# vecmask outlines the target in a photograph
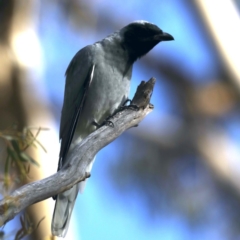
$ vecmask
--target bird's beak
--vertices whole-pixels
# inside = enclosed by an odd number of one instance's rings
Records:
[[[155,39],[161,41],[169,41],[174,40],[173,36],[167,33],[164,32],[160,34],[154,36]]]

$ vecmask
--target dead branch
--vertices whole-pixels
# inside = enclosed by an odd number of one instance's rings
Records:
[[[152,78],[147,82],[142,81],[138,88],[134,98],[133,104],[140,108],[137,110],[126,108],[116,114],[110,119],[114,126],[115,127],[105,126],[101,127],[90,135],[77,146],[72,149],[67,156],[69,164],[53,175],[47,178],[27,184],[14,191],[14,192],[0,201],[0,227],[16,216],[21,211],[33,204],[46,199],[66,190],[71,188],[72,186],[88,177],[88,175],[85,171],[86,168],[98,151],[118,137],[125,131],[130,128],[139,124],[146,115],[152,111],[153,106],[149,104],[155,82],[155,78]]]

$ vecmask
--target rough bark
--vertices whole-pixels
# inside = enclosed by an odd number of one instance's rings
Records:
[[[103,126],[94,132],[78,145],[71,150],[68,155],[68,160],[69,164],[55,174],[47,178],[27,184],[16,190],[11,194],[0,201],[0,227],[7,222],[27,207],[33,204],[44,200],[68,189],[77,183],[85,179],[89,175],[85,171],[86,167],[94,157],[98,151],[122,134],[123,132],[132,127],[138,125],[145,116],[153,110],[153,105],[149,104],[155,81],[153,77],[146,83],[142,81],[137,90],[132,102],[133,108],[127,107],[123,110],[115,114],[110,120],[113,124],[113,126]]]

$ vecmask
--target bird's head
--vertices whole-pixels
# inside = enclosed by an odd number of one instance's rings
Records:
[[[174,40],[174,38],[169,34],[164,32],[157,26],[151,23],[144,21],[137,21],[132,23],[131,23],[123,28],[119,32],[121,37],[122,45],[129,53],[133,61],[134,61],[146,54],[156,45],[160,42],[163,41],[167,41]]]

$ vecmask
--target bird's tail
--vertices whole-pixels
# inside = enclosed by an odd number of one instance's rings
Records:
[[[65,236],[67,232],[72,212],[75,202],[76,199],[79,191],[82,193],[85,187],[86,182],[86,178],[84,181],[82,181],[75,185],[70,189],[62,193],[58,194],[56,199],[54,211],[53,215],[51,228],[52,232],[53,235],[61,237],[65,237]],[[86,172],[90,172],[92,168],[92,166],[95,160],[95,156],[94,158],[87,168],[86,167]]]
[[[67,232],[72,212],[75,202],[78,192],[79,187],[77,183],[70,189],[64,192],[57,195],[54,211],[53,215],[51,228],[52,232],[53,235],[61,237],[65,237],[65,236]]]

